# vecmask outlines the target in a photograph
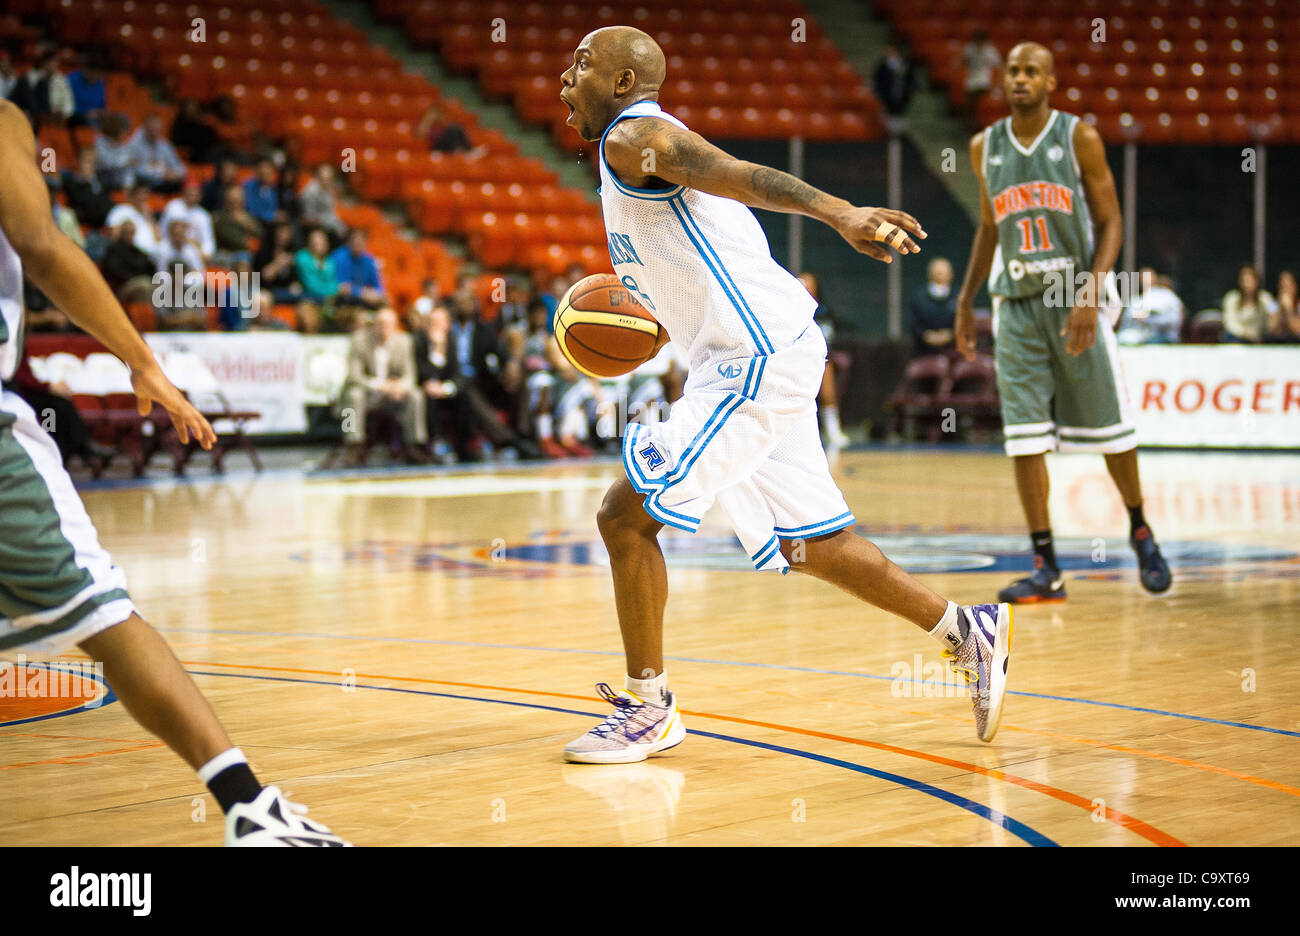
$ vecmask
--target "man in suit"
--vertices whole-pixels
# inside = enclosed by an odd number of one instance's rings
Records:
[[[419,463],[423,461],[420,451],[426,440],[424,396],[417,387],[414,351],[411,336],[400,330],[396,313],[390,306],[377,311],[374,323],[355,332],[352,337],[348,360],[348,374],[340,399],[340,412],[344,436],[349,448],[348,465],[363,465],[367,414],[372,410],[383,409],[393,414],[400,421],[405,458],[408,462]]]
[[[435,304],[423,319],[420,328],[412,332],[418,385],[424,397],[427,435],[435,458],[449,461],[452,457],[446,448],[454,450],[458,455],[463,454],[469,420],[466,397],[459,392],[460,372],[450,336],[451,318],[445,305]],[[444,415],[450,416],[450,440],[445,439]]]

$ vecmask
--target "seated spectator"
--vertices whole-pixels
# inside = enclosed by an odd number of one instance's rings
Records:
[[[301,295],[301,288],[295,273],[295,255],[298,250],[295,225],[283,220],[273,225],[268,233],[262,236],[258,250],[253,260],[253,266],[260,276],[261,288],[271,293],[276,303],[295,303]]]
[[[576,385],[587,380],[564,357],[547,326],[546,304],[538,296],[529,303],[526,319],[509,329],[505,335],[513,360],[521,368],[523,385],[520,432],[536,439],[542,455],[548,458],[588,457],[594,452],[578,440],[573,420],[562,419],[557,427],[555,419],[556,405],[565,398]]]
[[[425,398],[426,435],[433,458],[444,463],[455,460],[457,452],[465,451],[464,431],[471,422],[465,399],[459,392],[457,361],[450,344],[451,317],[445,306],[437,303],[422,320],[420,328],[412,332],[418,384]]]
[[[245,210],[244,191],[239,185],[232,185],[226,191],[224,208],[211,219],[216,248],[216,262],[222,266],[231,266],[240,261],[252,262],[250,239],[262,237],[262,225]]]
[[[1222,305],[1224,328],[1223,341],[1256,343],[1262,340],[1271,317],[1275,312],[1277,304],[1272,295],[1260,288],[1259,274],[1252,264],[1241,264],[1238,275],[1238,287],[1225,295]]]
[[[251,257],[236,260],[230,273],[225,279],[224,301],[218,307],[218,321],[224,331],[239,331],[287,328],[285,324],[271,317],[270,310],[274,303],[270,293],[259,286],[253,286]]]
[[[881,59],[877,65],[874,74],[874,89],[886,112],[886,121],[892,132],[901,131],[903,124],[902,120],[915,88],[914,66],[909,57],[904,55],[897,44],[890,42],[884,45]]]
[[[207,330],[206,303],[190,303],[184,297],[185,292],[198,288],[201,292],[206,274],[205,264],[197,246],[189,237],[189,226],[183,218],[175,218],[168,224],[166,237],[155,253],[156,272],[155,281],[155,299],[162,297],[166,300],[154,302],[158,315],[160,328]]]
[[[459,152],[466,152],[470,158],[478,158],[486,154],[488,150],[485,146],[474,147],[462,125],[446,119],[444,111],[440,105],[432,104],[422,117],[416,130],[416,135],[426,140],[431,151],[452,153]]]
[[[317,166],[312,178],[300,193],[299,200],[302,224],[322,228],[341,241],[347,227],[337,213],[337,183],[333,167],[327,163],[322,163]]]
[[[304,330],[313,333],[319,330],[331,332],[346,331],[350,320],[341,319],[335,306],[339,288],[333,259],[329,252],[329,241],[323,229],[315,228],[308,234],[306,246],[296,253],[294,261],[294,270],[300,288],[299,297],[305,304],[299,308],[300,319],[304,324]]]
[[[214,175],[203,183],[201,190],[200,204],[213,215],[224,207],[226,191],[232,186],[238,186],[239,164],[232,160],[225,160],[217,163]]]
[[[67,204],[66,196],[60,189],[51,192],[51,207],[56,224],[62,232],[84,250],[87,248],[86,239],[76,214]]]
[[[514,415],[517,411],[517,393],[521,388],[502,381],[503,356],[497,335],[491,327],[482,321],[478,303],[472,292],[463,289],[452,295],[450,303],[454,318],[451,331],[452,345],[459,375],[459,391],[465,398],[470,422],[462,436],[462,443],[467,447],[458,454],[463,462],[476,460],[477,456],[467,448],[474,431],[481,432],[496,449],[515,449],[522,457],[535,458],[540,454],[536,446],[521,437],[497,416],[498,409]]]
[[[11,50],[7,47],[0,47],[0,98],[9,100],[21,77],[16,71]]]
[[[416,385],[416,363],[411,336],[400,330],[396,311],[385,306],[376,313],[374,324],[357,330],[352,336],[348,357],[348,374],[341,394],[339,412],[348,453],[347,464],[355,465],[363,464],[368,412],[384,408],[397,417],[401,426],[405,458],[410,463],[420,463],[424,460],[420,451],[426,440],[424,395]]]
[[[828,357],[823,374],[822,384],[818,396],[818,406],[822,432],[828,448],[838,450],[850,444],[850,440],[843,431],[838,411],[838,400],[835,365]],[[834,326],[833,315],[821,300],[818,280],[813,273],[801,273],[798,278],[808,292],[818,303],[813,320],[821,329],[829,348],[834,336]],[[680,395],[678,388],[684,384],[684,378],[677,378],[674,365],[663,379],[666,397],[671,404]]]
[[[512,276],[507,280],[505,299],[499,307],[497,315],[497,328],[503,330],[518,326],[526,328],[529,322],[529,311],[532,299],[531,291],[528,282]]]
[[[964,108],[967,125],[973,131],[979,129],[978,106],[980,99],[993,88],[995,73],[1003,67],[1003,58],[990,40],[986,31],[982,29],[976,29],[960,55],[965,74],[964,84],[965,94]]]
[[[155,254],[161,240],[153,213],[149,207],[149,190],[147,186],[140,184],[131,186],[127,202],[115,205],[108,213],[105,223],[111,229],[115,229],[129,219],[134,225],[134,242],[137,247],[151,256]]]
[[[153,292],[153,277],[157,270],[157,260],[140,248],[135,239],[135,222],[128,216],[115,228],[100,263],[101,271],[123,305],[138,301],[149,301]]]
[[[953,274],[952,266],[946,258],[939,257],[931,260],[927,267],[927,284],[916,291],[909,306],[910,326],[914,344],[914,356],[946,352],[955,347],[955,298],[951,289]]]
[[[301,208],[299,202],[299,193],[302,171],[299,163],[290,158],[284,164],[279,173],[279,180],[277,186],[277,200],[280,216],[292,220],[297,220],[301,214]]]
[[[266,157],[258,161],[255,176],[247,180],[244,185],[244,200],[248,213],[261,222],[268,224],[275,220],[279,209],[275,162]]]
[[[1169,286],[1167,282],[1150,267],[1144,267],[1139,272],[1140,294],[1132,302],[1127,310],[1117,337],[1120,342],[1127,345],[1154,343],[1179,343],[1185,312],[1183,304]]]
[[[441,295],[437,280],[429,278],[423,281],[420,295],[412,302],[412,312],[422,321],[431,313],[434,307],[441,303]]]
[[[127,136],[128,123],[125,117],[114,113],[108,113],[100,120],[100,132],[95,141],[97,171],[103,184],[110,189],[127,188],[134,184],[135,156]]]
[[[61,69],[60,52],[50,48],[39,56],[36,63],[14,86],[10,94],[10,100],[27,113],[34,126],[39,129],[42,125],[51,123],[62,125],[75,113],[75,104],[70,86]]]
[[[359,305],[374,309],[384,304],[385,300],[377,263],[373,255],[366,251],[367,237],[365,230],[354,228],[348,234],[346,243],[335,250],[331,255],[338,284],[339,304]]]
[[[162,120],[158,115],[150,115],[131,137],[128,145],[134,161],[133,166],[136,178],[155,191],[163,193],[173,193],[180,190],[186,177],[186,168],[170,142],[162,135]]]
[[[66,78],[74,101],[74,113],[70,121],[74,125],[98,126],[107,109],[106,86],[102,70],[96,65],[88,63],[83,67],[70,73]]]
[[[182,220],[186,223],[187,239],[197,247],[205,263],[210,263],[216,250],[212,216],[199,204],[200,187],[197,181],[191,180],[185,183],[181,196],[171,200],[165,206],[159,221],[161,228],[167,230],[173,220]]]
[[[108,214],[114,205],[109,189],[100,179],[97,172],[97,150],[88,146],[80,151],[76,169],[65,170],[63,177],[63,188],[69,205],[76,214],[81,223],[92,229],[98,229],[105,226]]]
[[[193,98],[183,98],[180,103],[170,131],[170,141],[176,147],[186,152],[191,162],[207,164],[216,162],[222,150],[221,139],[204,115],[199,101]]]
[[[1300,303],[1297,296],[1297,280],[1295,274],[1288,269],[1279,273],[1276,298],[1277,309],[1270,321],[1268,340],[1273,342],[1288,343],[1300,342]]]

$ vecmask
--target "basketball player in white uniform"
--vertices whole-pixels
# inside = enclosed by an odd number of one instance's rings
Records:
[[[128,364],[142,415],[156,403],[166,410],[183,443],[192,437],[209,449],[215,438],[212,428],[168,380],[88,256],[55,226],[45,183],[34,162],[35,142],[26,116],[7,101],[0,101],[0,346],[0,659],[20,649],[55,655],[76,646],[103,665],[106,679],[129,713],[191,765],[223,808],[228,845],[314,846],[346,844],[322,825],[304,818],[305,809],[287,801],[276,787],[261,787],[240,750],[233,746],[213,711],[161,636],[138,615],[126,589],[125,577],[102,546],[53,442],[30,407],[1,384],[11,378],[21,356],[24,272],[70,318]]]
[[[663,666],[662,623],[667,594],[666,566],[656,536],[665,524],[693,533],[714,501],[723,507],[756,570],[809,573],[918,625],[939,641],[970,685],[977,732],[984,741],[992,740],[1002,712],[1011,629],[1008,605],[957,606],[925,587],[885,558],[874,545],[850,532],[856,521],[833,480],[820,441],[815,404],[828,348],[813,318],[816,303],[795,277],[776,263],[749,206],[808,215],[832,226],[858,251],[891,263],[885,243],[904,254],[920,250],[908,234],[925,237],[917,221],[903,212],[851,206],[783,172],[731,158],[662,110],[655,101],[666,73],[663,53],[649,35],[628,26],[598,29],[583,39],[562,79],[561,99],[572,110],[567,122],[587,141],[599,141],[600,191],[613,266],[623,283],[655,315],[690,364],[684,394],[661,424],[629,427],[622,450],[626,475],[611,486],[598,513],[598,525],[609,554],[628,673],[622,692],[602,683],[596,688],[615,708],[609,718],[564,748],[567,760],[588,763],[631,763],[681,743],[686,733]]]

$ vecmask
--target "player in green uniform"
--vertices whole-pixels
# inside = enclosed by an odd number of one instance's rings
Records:
[[[1131,516],[1130,542],[1137,555],[1142,587],[1157,593],[1169,589],[1172,575],[1143,516],[1133,411],[1122,379],[1111,321],[1098,307],[1106,305],[1106,284],[1121,245],[1122,225],[1114,183],[1098,132],[1077,117],[1051,108],[1047,98],[1056,85],[1051,52],[1039,44],[1025,42],[1010,51],[1003,81],[1012,113],[971,139],[971,159],[981,183],[981,216],[957,306],[955,329],[958,349],[970,360],[975,354],[973,299],[986,278],[993,298],[996,362],[1006,453],[1013,457],[1017,487],[1032,537],[1035,572],[1000,591],[999,602],[1063,601],[1067,593],[1053,550],[1048,507],[1049,482],[1044,453],[1055,450],[1100,452]]]

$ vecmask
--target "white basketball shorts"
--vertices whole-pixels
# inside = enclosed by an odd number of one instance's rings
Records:
[[[674,404],[667,420],[650,425],[630,424],[623,445],[624,466],[632,486],[645,497],[645,511],[664,524],[694,533],[714,500],[725,510],[741,543],[757,570],[788,572],[788,564],[779,549],[780,541],[818,536],[852,526],[856,522],[830,472],[820,438],[816,402],[825,366],[827,347],[820,330],[811,324],[792,346],[765,356],[715,359],[689,373],[682,398]]]

